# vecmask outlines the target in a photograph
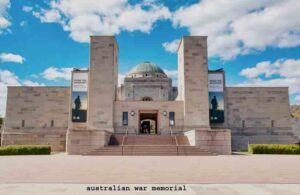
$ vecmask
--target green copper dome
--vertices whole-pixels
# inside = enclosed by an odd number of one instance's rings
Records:
[[[160,73],[165,75],[164,71],[157,65],[147,61],[146,61],[143,63],[139,64],[132,68],[132,69],[129,73],[129,75],[133,74],[137,74],[152,73]]]

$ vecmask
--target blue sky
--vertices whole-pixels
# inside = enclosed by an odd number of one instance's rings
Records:
[[[300,104],[300,0],[265,0],[257,2],[250,0],[238,1],[205,0],[199,1],[191,0],[185,1],[167,0],[163,1],[147,0],[113,0],[62,0],[48,1],[20,0],[16,1],[0,0],[0,115],[4,115],[7,85],[41,85],[58,86],[70,84],[70,71],[73,67],[80,68],[87,68],[89,63],[89,35],[116,35],[119,48],[119,72],[121,77],[135,65],[144,61],[150,61],[158,64],[176,81],[177,57],[176,52],[178,41],[183,35],[203,35],[208,36],[209,68],[214,69],[223,68],[226,72],[226,85],[231,86],[290,86],[290,104]]]

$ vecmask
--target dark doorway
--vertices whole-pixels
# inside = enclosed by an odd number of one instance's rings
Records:
[[[139,122],[140,128],[140,134],[157,134],[157,112],[153,113],[153,112],[151,113],[140,113],[140,118]]]

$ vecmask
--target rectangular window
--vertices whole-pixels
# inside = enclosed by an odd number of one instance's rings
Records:
[[[124,126],[128,126],[128,112],[123,112],[122,117],[122,125]]]
[[[242,127],[245,128],[245,120],[242,120]]]
[[[54,127],[54,120],[51,120],[51,127]]]
[[[169,125],[171,126],[175,126],[175,112],[169,112]]]
[[[25,127],[25,120],[22,120],[22,127]]]

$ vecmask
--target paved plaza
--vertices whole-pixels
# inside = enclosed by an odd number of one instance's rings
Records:
[[[300,156],[294,155],[230,155],[208,156],[173,156],[169,157],[165,156],[93,156],[67,155],[64,153],[60,153],[47,156],[0,156],[0,163],[1,172],[0,177],[0,183],[100,183],[104,184],[119,183],[141,183],[145,184],[150,183],[203,183],[207,184],[214,183],[241,183],[245,184],[250,183],[264,184],[269,183],[300,183]]]

